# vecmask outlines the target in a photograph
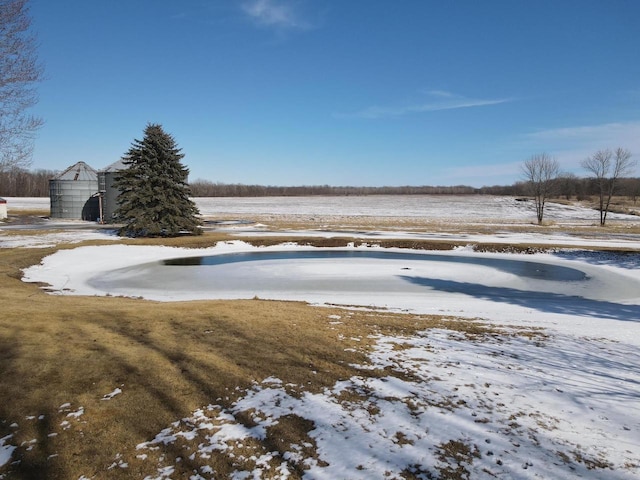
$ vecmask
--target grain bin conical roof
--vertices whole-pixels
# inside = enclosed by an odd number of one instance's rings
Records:
[[[68,168],[64,171],[53,178],[54,180],[73,181],[97,181],[97,173],[94,169],[84,162],[80,161]]]
[[[124,164],[124,159],[121,159],[100,170],[102,172],[117,172],[123,170],[129,169],[129,165]]]

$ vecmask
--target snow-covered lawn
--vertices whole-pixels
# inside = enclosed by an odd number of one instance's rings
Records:
[[[26,230],[24,234],[2,235],[0,232],[0,248],[14,248],[18,247],[29,248],[44,248],[53,247],[62,243],[78,243],[91,240],[117,240],[116,236],[110,233],[94,231],[75,231],[48,233],[44,233],[37,235],[30,234]]]
[[[588,339],[562,335],[502,338],[471,338],[445,330],[429,330],[412,337],[379,337],[367,363],[358,367],[365,371],[379,370],[381,377],[355,376],[336,384],[322,393],[307,393],[301,385],[285,385],[279,378],[268,378],[245,393],[230,409],[213,402],[168,426],[152,440],[136,446],[142,455],[159,446],[169,446],[185,458],[206,458],[215,452],[224,452],[236,468],[235,478],[285,478],[294,471],[305,471],[305,478],[344,479],[399,478],[495,478],[511,479],[636,478],[639,473],[640,411],[638,373],[640,358],[636,347],[600,339]],[[263,444],[267,429],[293,414],[313,423],[307,439],[285,453],[273,452]],[[172,463],[159,460],[157,478],[171,478]],[[215,472],[199,471],[192,478],[215,478]],[[251,417],[252,427],[237,419]]]
[[[273,298],[350,305],[341,315],[331,315],[327,320],[337,328],[358,308],[383,308],[412,315],[435,314],[488,326],[485,333],[470,334],[444,328],[420,330],[416,335],[375,335],[372,347],[358,346],[358,339],[345,339],[345,347],[364,351],[367,361],[355,366],[360,373],[316,393],[276,376],[262,379],[247,390],[236,391],[232,406],[217,397],[137,446],[137,459],[151,464],[158,474],[148,478],[169,479],[188,459],[200,462],[221,454],[234,471],[230,478],[254,478],[369,479],[374,478],[631,479],[640,477],[640,254],[594,253],[580,249],[528,255],[478,253],[465,249],[438,254],[439,263],[419,263],[405,259],[381,260],[341,259],[298,262],[292,259],[229,265],[161,266],[161,259],[262,251],[301,251],[295,244],[261,249],[237,241],[204,250],[115,245],[62,250],[25,271],[25,280],[51,284],[50,293],[70,295],[132,295],[167,301],[218,296],[223,288],[187,287],[171,289],[170,276],[181,270],[203,281],[217,276],[230,285],[247,280],[234,298]],[[560,281],[531,278],[497,266],[496,260],[543,268],[559,267],[578,273]],[[281,450],[265,440],[294,420],[308,424],[307,436]],[[190,479],[221,478],[211,466],[194,468]],[[7,461],[13,448],[10,437],[0,438],[0,462]],[[511,219],[522,215],[520,202],[503,207]],[[104,396],[114,402],[128,393],[126,385]],[[332,204],[326,208],[346,216],[348,208]],[[114,467],[127,468],[127,458],[114,459]],[[631,235],[624,245],[638,246],[638,239]],[[353,246],[349,249],[383,251],[379,248]],[[461,205],[448,215],[462,218]],[[608,246],[606,237],[593,242]]]

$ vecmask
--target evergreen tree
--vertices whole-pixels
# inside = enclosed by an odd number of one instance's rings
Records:
[[[135,140],[122,161],[128,168],[121,171],[115,179],[115,187],[120,191],[117,201],[118,206],[115,213],[118,221],[124,224],[118,234],[134,237],[176,236],[184,232],[201,234],[198,208],[190,199],[190,190],[187,184],[188,169],[182,165],[181,160],[184,156],[172,136],[164,132],[161,125],[150,124],[145,128],[143,141]]]

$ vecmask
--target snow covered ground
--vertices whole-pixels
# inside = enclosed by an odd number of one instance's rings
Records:
[[[377,378],[354,376],[318,394],[304,392],[303,386],[286,385],[278,378],[268,378],[253,387],[229,409],[214,402],[171,424],[153,439],[137,446],[142,455],[159,446],[175,447],[185,458],[206,457],[214,452],[225,451],[237,467],[235,478],[285,478],[295,469],[305,470],[305,479],[440,478],[566,479],[583,478],[633,479],[640,474],[638,463],[640,418],[637,347],[562,335],[540,340],[515,337],[509,340],[472,339],[444,330],[430,330],[413,337],[379,337],[367,363],[359,366],[363,371],[388,368],[390,374]],[[307,441],[282,454],[265,449],[261,443],[268,428],[292,413],[314,422]],[[170,478],[174,468],[167,462],[158,462],[158,479]],[[256,426],[247,427],[236,419],[248,416]],[[202,470],[190,478],[214,478]]]
[[[535,218],[535,207],[533,202],[519,201],[512,197],[476,195],[466,196],[408,195],[382,195],[376,196],[317,197],[195,198],[196,204],[204,216],[227,215],[305,215],[323,217],[339,216],[348,217],[409,217],[460,222],[492,221],[497,222],[522,222],[531,223]],[[593,223],[598,220],[598,212],[581,206],[565,205],[551,203],[546,208],[544,217],[550,221],[569,221]],[[638,222],[638,217],[613,214],[610,218],[614,220]]]
[[[235,469],[234,478],[287,478],[295,472],[304,472],[305,478],[452,478],[507,479],[552,478],[631,479],[640,477],[640,254],[597,253],[579,249],[530,255],[477,253],[466,249],[437,253],[436,259],[408,258],[272,259],[190,266],[163,265],[162,260],[210,255],[283,251],[291,254],[312,249],[291,245],[257,248],[236,240],[203,250],[113,245],[62,250],[25,270],[25,281],[48,282],[52,294],[79,295],[133,295],[167,301],[195,298],[273,298],[389,309],[410,314],[430,313],[495,325],[505,333],[470,336],[444,329],[430,329],[411,336],[378,336],[366,362],[356,367],[363,373],[343,380],[318,394],[280,378],[268,377],[242,393],[232,407],[224,407],[217,398],[137,446],[139,459],[154,463],[158,480],[171,478],[179,458],[206,458],[224,453]],[[268,429],[294,414],[313,423],[307,440],[282,453],[266,447],[263,441]],[[211,468],[202,467],[189,478],[219,478]],[[542,271],[555,269],[566,276],[558,280],[540,277]],[[515,201],[504,207],[514,219],[523,214]],[[344,251],[388,251],[384,249],[352,246]],[[337,327],[350,312],[328,318]],[[346,214],[349,207],[332,206],[334,214]],[[1,439],[0,454],[10,447],[10,439]],[[626,245],[637,245],[639,240],[630,235]],[[179,288],[187,276],[196,282]],[[172,455],[150,455],[158,448]],[[453,217],[464,215],[458,210],[448,212]],[[252,418],[252,427],[239,419]],[[217,276],[226,282],[210,284]],[[435,253],[412,252],[427,257]],[[155,287],[163,275],[162,288]],[[124,385],[119,396],[128,394]]]
[[[329,217],[333,216],[382,218],[387,217],[409,217],[451,221],[473,222],[482,221],[530,223],[535,220],[535,208],[533,202],[519,201],[512,197],[477,195],[454,196],[418,195],[378,195],[372,196],[262,197],[203,197],[193,198],[203,217],[211,217],[236,215],[240,217],[255,215]],[[545,210],[545,219],[551,221],[574,222],[590,224],[598,221],[598,212],[581,206],[550,203]],[[41,210],[48,211],[50,207],[49,197],[7,197],[8,211]],[[609,213],[609,220],[634,223],[640,223],[640,217]]]
[[[634,215],[609,214],[609,223],[619,227],[616,233],[595,228],[586,236],[575,232],[572,228],[595,226],[598,222],[598,211],[581,206],[551,203],[546,206],[545,220],[554,225],[542,233],[532,231],[516,233],[501,225],[520,226],[530,230],[535,220],[534,202],[523,202],[511,197],[477,196],[386,196],[219,198],[194,198],[203,218],[215,221],[206,225],[206,229],[219,231],[246,238],[258,236],[285,237],[298,236],[331,238],[349,236],[362,240],[403,239],[461,241],[476,243],[558,245],[568,247],[596,247],[605,244],[609,247],[640,249],[640,237],[625,230],[640,225],[640,216]],[[68,243],[94,239],[114,239],[112,231],[95,229],[96,225],[91,222],[56,219],[43,219],[36,225],[0,225],[0,248],[17,246],[34,247],[52,246],[57,238]],[[9,211],[40,210],[49,211],[49,198],[8,198]],[[255,217],[286,223],[292,219],[315,225],[314,230],[274,229],[267,225],[242,222]],[[456,226],[456,233],[407,229],[404,222],[411,219]],[[16,235],[16,231],[35,229],[68,229],[67,235]],[[353,230],[348,225],[355,220],[373,224],[372,228]],[[474,231],[473,225],[493,228],[496,234],[485,234]],[[376,220],[383,220],[384,230],[375,230]],[[2,233],[13,229],[12,239]],[[214,222],[220,219],[236,218],[237,222],[225,220]],[[465,226],[472,227],[465,232]]]
[[[7,208],[9,213],[30,210],[41,210],[45,211],[50,209],[50,201],[49,197],[3,197],[7,202]]]

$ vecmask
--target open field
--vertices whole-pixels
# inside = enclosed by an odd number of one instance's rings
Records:
[[[633,214],[610,213],[606,229],[597,228],[599,215],[592,202],[576,202],[558,201],[547,204],[544,225],[535,224],[535,209],[532,201],[520,201],[512,197],[476,196],[383,195],[363,197],[315,197],[199,198],[194,199],[205,221],[205,226],[237,235],[248,229],[261,235],[272,234],[307,237],[312,231],[325,238],[333,232],[357,238],[365,233],[392,234],[396,237],[421,234],[470,234],[493,236],[497,233],[557,234],[582,238],[607,238],[613,235],[640,234],[640,218],[635,203],[623,197],[617,198],[615,204],[620,211]],[[9,214],[24,217],[49,216],[49,198],[8,198]],[[75,221],[55,220],[54,225],[77,226]],[[236,221],[250,222],[245,224]]]
[[[459,207],[449,213],[455,220],[437,219],[449,235],[428,237],[429,225],[417,216],[376,216],[333,208],[330,226],[317,222],[317,212],[262,213],[253,205],[253,212],[210,213],[211,218],[241,218],[266,225],[218,225],[200,237],[123,241],[102,230],[45,224],[39,230],[0,228],[0,478],[527,478],[636,478],[640,473],[640,358],[638,351],[640,299],[582,303],[589,308],[560,313],[532,301],[523,306],[486,302],[496,310],[473,310],[473,303],[443,304],[440,314],[250,299],[159,302],[126,297],[49,295],[36,284],[21,281],[24,269],[59,251],[77,252],[77,247],[125,243],[144,250],[145,245],[203,249],[238,239],[261,246],[290,241],[321,246],[343,246],[351,242],[424,249],[476,245],[475,251],[535,251],[567,242],[610,253],[598,254],[574,250],[566,259],[579,269],[586,265],[637,280],[640,253],[639,222],[625,216],[604,229],[590,226],[582,211],[558,213],[555,222],[538,228],[511,211],[511,223],[473,218],[465,225]],[[395,223],[400,217],[416,223]]]

